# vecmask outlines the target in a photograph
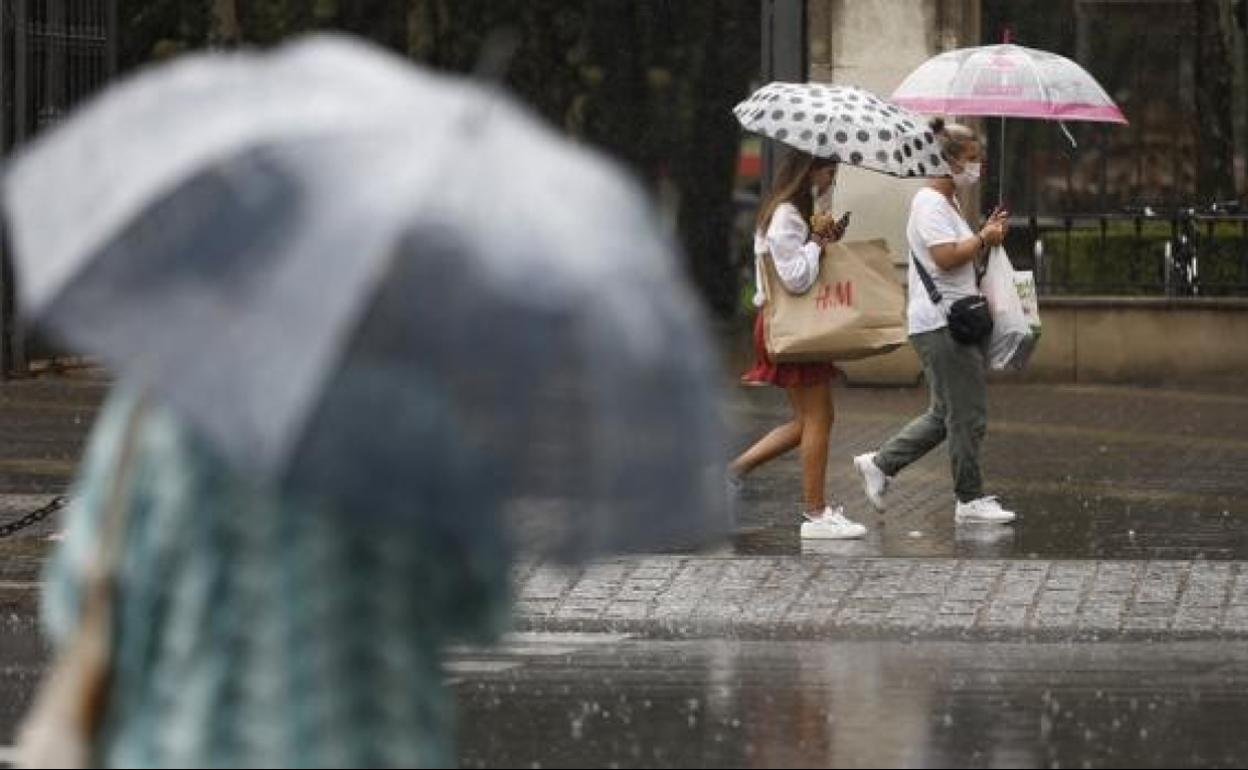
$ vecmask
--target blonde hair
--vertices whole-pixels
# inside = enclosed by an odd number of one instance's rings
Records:
[[[813,211],[810,176],[812,172],[831,166],[836,167],[839,163],[831,159],[816,157],[807,153],[793,150],[782,159],[770,191],[760,206],[756,223],[758,229],[765,232],[777,207],[784,202],[792,203],[799,211],[805,220],[809,220]]]
[[[983,147],[985,143],[978,134],[968,127],[957,123],[947,122],[942,118],[938,117],[932,119],[929,124],[932,131],[937,137],[941,148],[941,155],[947,161],[959,160],[970,144],[975,143]]]

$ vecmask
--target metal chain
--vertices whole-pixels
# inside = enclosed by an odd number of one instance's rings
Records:
[[[64,496],[57,496],[43,506],[14,521],[0,525],[0,539],[7,537],[48,517],[63,508],[68,503],[68,498]]]

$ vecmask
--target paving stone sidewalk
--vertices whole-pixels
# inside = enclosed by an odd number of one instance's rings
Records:
[[[847,559],[833,555],[770,557],[712,556],[651,556],[611,560],[576,569],[530,562],[515,569],[518,630],[617,632],[663,637],[729,637],[746,639],[897,638],[932,639],[984,638],[1001,639],[1079,640],[1248,638],[1248,562],[1166,561],[1108,561],[911,559],[897,558]]]

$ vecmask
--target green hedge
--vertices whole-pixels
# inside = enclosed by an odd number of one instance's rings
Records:
[[[1103,233],[1099,226],[1075,222],[1069,232],[1063,229],[1042,230],[1047,267],[1049,293],[1113,295],[1154,295],[1164,293],[1163,259],[1165,244],[1173,234],[1169,222],[1144,222],[1138,234],[1133,222],[1110,222]],[[1210,238],[1207,230],[1201,225],[1197,242],[1199,277],[1204,294],[1248,295],[1248,239],[1238,223],[1219,223]],[[1021,268],[1033,267],[1033,235],[1028,227],[1015,227],[1011,231],[1007,247],[1016,265]]]

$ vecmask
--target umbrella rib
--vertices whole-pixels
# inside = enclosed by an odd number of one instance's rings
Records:
[[[1045,105],[1045,109],[1051,113],[1054,106],[1051,97],[1043,79],[1040,75],[1039,70],[1034,60],[1028,55],[1026,59],[1029,68],[1029,72],[1036,82],[1041,98],[1041,102]]]

